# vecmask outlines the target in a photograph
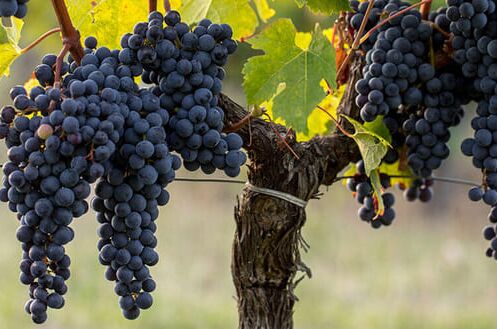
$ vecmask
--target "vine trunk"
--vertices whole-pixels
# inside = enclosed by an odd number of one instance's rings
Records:
[[[237,200],[234,212],[236,227],[232,251],[232,275],[237,295],[239,319],[239,329],[293,329],[293,308],[297,300],[294,290],[302,275],[310,276],[311,272],[301,259],[301,250],[308,248],[300,232],[306,221],[305,209],[281,199],[255,192],[247,185]],[[287,193],[306,201],[317,197],[320,185],[331,185],[340,171],[352,161],[357,161],[360,155],[355,142],[339,131],[330,135],[314,138],[307,142],[297,142],[293,131],[283,126],[258,119],[252,119],[249,124],[244,125],[238,132],[244,140],[250,160],[248,175],[248,181],[251,185]],[[351,67],[351,80],[337,112],[358,118],[358,110],[354,105],[355,92],[353,87],[360,76],[361,62],[360,58],[354,58]],[[246,111],[222,94],[221,106],[225,111],[228,124],[237,123],[247,115]],[[281,135],[297,155],[298,160],[281,141]],[[352,129],[346,122],[338,120],[345,129]]]

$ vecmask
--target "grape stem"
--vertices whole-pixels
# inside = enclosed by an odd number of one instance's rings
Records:
[[[169,0],[164,0],[164,8],[166,13],[171,11],[171,5]]]
[[[361,36],[364,32],[372,10],[374,6],[375,1],[371,0],[368,5],[366,12],[362,21],[356,37],[353,43],[350,51],[337,72],[336,77],[340,77],[352,58],[352,56],[355,51],[360,45]]]
[[[156,11],[157,11],[157,0],[149,0],[149,13]]]
[[[74,27],[68,12],[67,7],[64,0],[52,0],[52,4],[60,27],[60,31],[62,35],[62,39],[64,46],[69,46],[65,53],[70,52],[75,61],[79,64],[81,60],[84,55],[84,51],[82,45],[80,41],[80,34],[78,30]]]
[[[318,105],[316,107],[328,115],[332,120],[340,131],[346,136],[350,138],[352,138],[352,134],[351,134],[344,129],[333,115],[331,115],[331,113],[322,107]]]
[[[224,132],[235,132],[239,130],[247,124],[250,124],[250,121],[252,118],[259,117],[266,113],[266,111],[265,107],[260,107],[256,106],[240,120],[236,123],[232,124],[224,129]]]
[[[423,19],[426,20],[429,18],[429,14],[431,9],[432,1],[433,0],[428,0],[426,3],[422,4],[420,8],[420,12],[422,16]]]
[[[52,35],[61,31],[61,30],[60,26],[59,28],[55,28],[48,31],[44,33],[35,40],[30,44],[21,50],[21,54],[24,54],[30,51],[31,50],[43,41],[48,37]]]
[[[58,55],[56,59],[55,68],[54,87],[56,88],[60,88],[61,82],[61,77],[62,65],[65,57],[69,51],[70,47],[69,44],[64,44],[62,49]],[[48,113],[50,113],[55,109],[57,102],[53,100],[50,103],[48,110]]]
[[[231,132],[235,132],[239,130],[249,122],[253,115],[252,116],[252,112],[249,113],[239,121],[229,126],[224,129],[224,132],[228,133]]]
[[[259,34],[257,33],[253,33],[253,34],[246,36],[244,36],[240,38],[240,42],[243,43],[252,38],[257,36]]]
[[[391,20],[396,18],[413,9],[424,4],[431,3],[432,0],[425,0],[412,5],[390,16],[386,19],[383,20],[371,29],[361,38],[358,46],[365,42],[371,35],[384,25],[391,21]]]
[[[437,30],[440,33],[446,38],[449,39],[451,36],[451,34],[442,29],[439,25],[434,23],[435,22],[429,22],[433,29]]]
[[[54,87],[56,88],[60,88],[61,74],[62,66],[64,59],[64,58],[70,50],[71,46],[68,43],[64,44],[62,49],[58,55],[56,61],[55,77],[54,82]]]

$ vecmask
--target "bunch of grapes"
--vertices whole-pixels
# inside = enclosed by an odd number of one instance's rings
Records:
[[[347,179],[347,188],[355,194],[355,198],[361,205],[358,211],[359,218],[364,221],[370,223],[371,226],[376,229],[382,226],[389,226],[395,218],[395,212],[393,208],[396,199],[392,193],[382,193],[381,196],[384,206],[384,211],[382,214],[378,214],[378,208],[379,202],[375,194],[370,180],[366,175],[364,164],[362,160],[356,164],[357,172],[354,177]],[[386,188],[390,187],[390,181],[387,175],[381,175],[380,179],[382,187],[386,189]]]
[[[482,232],[485,239],[485,240],[490,241],[490,245],[487,249],[486,251],[486,255],[493,258],[497,260],[497,232],[495,224],[497,223],[497,207],[492,207],[488,217],[489,221],[493,224],[485,227],[484,226],[483,232]]]
[[[449,154],[448,142],[450,138],[450,128],[458,124],[464,112],[462,106],[472,101],[478,101],[477,115],[471,120],[474,136],[463,141],[461,147],[463,154],[472,157],[474,166],[483,172],[483,184],[469,190],[469,198],[474,201],[481,200],[492,207],[489,217],[491,222],[497,221],[497,16],[496,3],[491,0],[447,0],[447,7],[430,13],[427,21],[422,20],[420,12],[413,9],[392,19],[392,15],[406,8],[410,4],[394,1],[376,1],[366,26],[366,32],[374,27],[383,19],[390,20],[382,26],[363,44],[361,49],[366,53],[366,64],[363,70],[363,79],[359,80],[355,87],[358,94],[356,102],[361,109],[360,114],[363,121],[373,121],[381,114],[385,125],[394,139],[394,150],[389,150],[382,162],[391,164],[398,160],[404,151],[410,169],[417,177],[404,192],[405,198],[410,201],[419,200],[425,202],[432,198],[432,174]],[[364,18],[369,2],[350,1],[353,13],[347,17],[354,38]],[[354,181],[350,186],[358,195],[363,206],[359,212],[366,218],[371,201],[365,196],[370,192],[368,183]],[[497,243],[494,228],[485,228],[484,233],[485,238],[492,241],[488,254],[496,257]],[[438,63],[440,54],[443,62]],[[397,137],[400,132],[405,138]]]
[[[246,160],[245,154],[240,151],[242,140],[236,133],[223,134],[224,111],[218,106],[218,99],[225,74],[223,67],[226,63],[229,55],[236,51],[237,43],[231,39],[232,31],[228,24],[214,24],[207,19],[201,20],[193,30],[186,24],[182,22],[178,11],[169,11],[164,18],[160,12],[150,13],[148,22],[136,23],[133,33],[124,35],[121,41],[123,49],[119,54],[119,58],[123,63],[143,67],[142,79],[145,83],[154,84],[153,93],[160,97],[161,106],[169,111],[170,119],[167,128],[169,146],[180,154],[183,159],[185,168],[191,171],[201,168],[204,173],[211,174],[217,169],[223,170],[228,176],[236,177]]]
[[[157,240],[154,234],[157,228],[155,222],[159,214],[158,207],[168,203],[169,195],[165,188],[175,177],[175,170],[179,169],[181,163],[178,157],[169,153],[164,129],[169,119],[167,112],[159,107],[159,99],[148,90],[140,90],[139,95],[143,101],[143,107],[131,110],[126,119],[123,142],[119,147],[119,151],[112,160],[113,165],[108,174],[100,180],[96,187],[96,197],[91,204],[97,213],[97,219],[101,225],[99,231],[100,262],[108,267],[105,275],[108,280],[116,281],[115,292],[120,296],[119,303],[125,317],[132,320],[138,317],[141,309],[149,309],[153,300],[150,294],[155,288],[155,282],[151,277],[148,267],[157,264],[159,257],[154,250]],[[148,103],[147,98],[156,100]],[[145,104],[154,105],[145,108]]]
[[[462,106],[481,97],[481,90],[473,85],[474,76],[457,73],[461,69],[457,64],[465,64],[450,61],[450,40],[448,36],[454,27],[448,15],[453,15],[453,8],[441,8],[430,13],[426,21],[417,9],[406,10],[410,3],[394,0],[375,1],[364,32],[371,36],[360,46],[365,55],[365,64],[363,68],[363,77],[355,84],[355,89],[358,94],[356,102],[360,109],[360,116],[363,121],[370,122],[380,117],[392,137],[391,146],[382,160],[383,164],[405,163],[415,178],[406,186],[399,184],[404,191],[405,200],[412,201],[418,199],[423,202],[431,201],[433,195],[431,175],[449,155],[450,128],[459,124],[464,113]],[[366,177],[359,181],[352,179],[348,188],[356,192],[362,206],[359,211],[360,217],[368,221],[376,215],[371,199],[366,196],[372,191]],[[353,40],[358,37],[357,32],[365,16],[369,1],[360,2],[350,1],[352,12],[346,15]],[[474,5],[481,7],[477,0]]]
[[[9,17],[14,16],[18,18],[23,18],[26,16],[27,12],[27,2],[30,0],[0,0],[0,17]]]
[[[0,137],[7,144],[9,161],[3,167],[5,176],[0,194],[0,200],[9,203],[9,209],[16,213],[21,224],[16,235],[22,245],[21,282],[29,286],[30,299],[25,308],[36,324],[47,320],[47,308],[61,308],[64,304],[70,261],[63,247],[75,237],[69,225],[75,217],[80,217],[89,210],[86,199],[90,194],[91,184],[98,181],[92,206],[100,224],[99,261],[107,267],[106,278],[116,282],[115,290],[125,318],[136,319],[142,309],[150,308],[153,300],[150,294],[156,287],[148,268],[158,262],[156,230],[155,222],[159,214],[158,207],[168,203],[169,195],[166,188],[181,165],[180,157],[169,153],[174,149],[181,154],[189,170],[200,168],[210,174],[218,167],[231,176],[237,176],[246,157],[240,150],[243,142],[238,134],[222,134],[224,113],[217,105],[227,56],[236,49],[229,26],[203,22],[206,31],[189,32],[189,26],[180,22],[179,13],[172,11],[164,18],[158,11],[150,14],[150,24],[138,23],[134,34],[122,37],[127,42],[123,50],[111,50],[105,47],[97,47],[97,40],[91,36],[85,40],[84,55],[79,66],[70,55],[68,61],[63,61],[57,77],[55,55],[45,55],[34,73],[40,85],[28,92],[20,86],[11,89],[12,106],[5,106],[0,113]],[[134,80],[139,76],[152,86],[140,88]],[[187,136],[188,123],[192,124],[192,133]],[[182,45],[175,46],[178,37]]]
[[[17,238],[21,243],[23,253],[20,265],[21,273],[20,279],[23,284],[28,285],[30,298],[25,307],[35,323],[43,323],[47,317],[47,308],[61,308],[64,304],[63,296],[67,291],[66,281],[70,276],[70,259],[63,246],[73,240],[74,232],[69,226],[75,217],[80,217],[88,211],[88,205],[85,200],[90,195],[90,185],[84,174],[88,167],[87,149],[71,138],[73,126],[67,123],[67,118],[75,118],[61,112],[60,94],[54,91],[38,88],[31,90],[30,95],[21,87],[15,87],[11,92],[15,107],[8,106],[3,108],[0,114],[2,133],[1,137],[6,139],[9,161],[3,165],[4,176],[3,187],[0,191],[0,200],[9,203],[9,209],[17,214],[20,224],[17,233]],[[51,102],[55,111],[62,113],[62,121],[55,123],[44,113]],[[28,112],[33,116],[27,117]]]
[[[472,157],[472,164],[483,172],[483,182],[482,186],[471,188],[468,193],[469,200],[478,201],[482,200],[486,204],[492,207],[489,216],[490,221],[494,223],[497,217],[497,157],[497,20],[496,2],[488,0],[476,0],[472,1],[456,0],[448,0],[447,16],[450,21],[450,30],[454,36],[452,40],[453,56],[454,61],[461,66],[461,74],[465,77],[472,80],[472,88],[478,95],[474,98],[478,103],[476,115],[471,122],[474,133],[473,137],[464,140],[461,145],[462,154]],[[495,257],[496,243],[493,228],[485,228],[484,237],[488,240],[492,240],[491,247],[487,250],[487,255]]]
[[[21,265],[21,282],[30,285],[30,299],[25,310],[31,314],[34,322],[39,323],[46,321],[46,307],[59,308],[64,304],[62,296],[68,289],[64,282],[69,278],[70,258],[65,254],[63,245],[71,241],[75,235],[68,226],[74,218],[87,213],[88,205],[85,200],[90,195],[90,184],[107,173],[111,164],[109,160],[115,152],[124,132],[124,122],[131,108],[145,104],[148,99],[138,99],[131,93],[138,89],[129,71],[118,64],[117,53],[101,47],[94,52],[88,48],[80,66],[65,64],[61,88],[53,88],[55,55],[46,55],[34,73],[43,87],[34,87],[29,94],[21,87],[15,87],[10,91],[14,106],[4,106],[0,115],[2,133],[0,137],[5,138],[10,162],[4,166],[4,187],[0,192],[3,201],[8,202],[11,210],[17,212],[21,224],[17,237],[21,242],[24,253]],[[119,76],[114,75],[114,69]]]
[[[423,105],[415,109],[408,119],[403,124],[403,129],[407,135],[406,140],[406,144],[408,147],[408,163],[415,174],[421,177],[426,178],[430,177],[433,171],[439,168],[443,160],[449,156],[449,149],[447,145],[450,138],[450,133],[449,128],[458,125],[463,114],[462,104],[456,96],[456,88],[458,81],[457,76],[451,73],[441,73],[426,82],[423,92],[424,94]]]

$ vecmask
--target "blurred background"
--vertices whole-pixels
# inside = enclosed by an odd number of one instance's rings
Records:
[[[397,218],[392,226],[377,231],[357,218],[358,204],[340,183],[324,190],[322,200],[311,202],[308,207],[308,220],[302,234],[312,248],[301,256],[313,273],[312,279],[304,279],[295,290],[300,299],[295,308],[295,329],[329,329],[472,328],[494,328],[497,302],[497,265],[483,255],[487,245],[481,235],[481,228],[487,224],[487,207],[467,201],[467,186],[436,183],[434,200],[429,204],[405,203],[399,191],[395,189]],[[52,329],[67,328],[76,329],[91,328],[112,329],[142,328],[214,329],[237,328],[237,319],[235,293],[231,280],[230,269],[231,244],[234,231],[233,207],[241,185],[174,182],[170,185],[171,203],[161,209],[158,227],[160,263],[151,270],[158,284],[153,307],[132,323],[121,316],[112,284],[104,279],[104,268],[97,261],[97,224],[92,213],[74,221],[76,239],[66,249],[74,262],[64,309],[50,311],[48,321],[38,328]],[[17,221],[6,205],[0,204],[0,329],[25,329],[37,327],[24,312],[23,306],[28,297],[26,288],[18,280],[21,251],[15,236]],[[0,80],[0,104],[7,104],[9,88],[28,80],[34,67],[45,53],[57,53],[60,47],[60,40],[55,35],[14,63],[11,77]],[[479,181],[482,176],[471,165],[470,159],[463,157],[458,151],[461,140],[470,135],[469,120],[474,110],[470,108],[463,123],[453,131],[452,156],[436,174]],[[44,31],[55,26],[55,19],[47,1],[31,1],[24,31],[23,47]],[[317,19],[325,28],[331,26],[333,19],[314,16],[305,10],[298,9],[292,1],[280,1],[273,3],[280,17],[291,17],[300,31],[311,31]],[[243,104],[241,65],[251,53],[247,45],[242,45],[232,61],[225,87],[226,93]],[[0,160],[5,161],[5,146],[1,143]],[[179,171],[179,177],[196,177],[190,173]]]

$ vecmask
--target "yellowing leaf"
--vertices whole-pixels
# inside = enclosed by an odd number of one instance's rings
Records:
[[[357,165],[354,163],[350,163],[345,170],[342,175],[343,176],[348,177],[356,175],[357,171]],[[347,179],[342,179],[342,185],[345,186],[347,185]]]
[[[105,46],[113,49],[120,48],[120,38],[124,33],[131,32],[134,26],[137,22],[146,20],[148,15],[148,0],[142,0],[125,1],[117,0],[95,0],[91,1],[85,0],[67,0],[69,12],[75,26],[80,32],[83,38],[90,36],[96,36],[100,46]]]
[[[414,176],[409,166],[401,165],[401,161],[399,159],[396,163],[390,164],[382,163],[379,168],[381,173],[388,175],[391,179],[391,184],[394,185],[401,184],[409,187],[414,179]]]
[[[16,60],[19,55],[20,57],[20,50],[13,46],[12,44],[8,43],[1,43],[0,46],[0,77],[7,76],[11,75],[10,74],[10,67],[12,63]]]
[[[295,36],[295,44],[301,49],[305,51],[307,51],[309,47],[312,40],[312,35],[311,33],[303,32],[297,32]]]
[[[366,175],[370,176],[371,172],[379,167],[383,158],[386,154],[390,145],[388,141],[376,133],[368,129],[361,123],[347,116],[341,115],[345,118],[353,125],[355,131],[351,138],[353,138],[358,146],[363,160],[364,162]]]
[[[206,17],[216,23],[224,23],[228,24],[232,27],[235,39],[239,39],[250,36],[254,33],[258,23],[257,15],[251,6],[248,0],[183,0],[180,2],[178,1],[175,5],[171,4],[171,8],[178,10],[182,16],[182,20],[189,24],[193,24]]]
[[[182,1],[180,0],[170,0],[169,2],[172,9],[179,8],[181,7],[182,3]]]
[[[23,86],[25,86],[24,87],[28,93],[35,87],[40,85],[38,81],[35,77],[31,77],[30,80],[26,81]]]
[[[328,28],[324,30],[323,29],[323,33],[331,43],[333,37],[334,29],[333,27],[329,28]]]
[[[323,135],[329,132],[330,128],[334,124],[328,113],[335,118],[337,117],[336,112],[339,105],[342,97],[345,90],[345,86],[342,86],[336,93],[330,94],[325,97],[318,106],[326,111],[327,113],[319,109],[314,109],[308,117],[307,120],[308,133],[306,134],[299,132],[297,135],[299,141],[304,141],[308,140],[317,135]]]
[[[19,19],[15,18],[11,18],[11,26],[5,26],[0,23],[0,78],[4,76],[8,76],[10,72],[10,67],[13,62],[21,55],[21,49],[18,44],[20,39],[20,36],[23,25],[23,21]]]
[[[332,83],[334,89],[336,71],[334,53],[334,49],[324,35],[318,25],[312,35],[312,39],[306,51],[297,46],[295,42],[297,33],[293,24],[290,19],[280,19],[270,25],[258,35],[250,40],[253,48],[263,50],[266,54],[252,57],[248,60],[243,69],[244,77],[244,87],[249,104],[259,104],[273,98],[273,112],[275,117],[282,117],[295,131],[307,133],[307,117],[326,96],[325,91],[321,88],[320,83],[323,79]],[[285,88],[276,96],[276,91],[284,83]]]
[[[260,18],[265,24],[269,19],[275,15],[275,10],[271,8],[270,7],[267,0],[253,0],[254,5],[255,5]]]
[[[386,140],[388,143],[392,143],[392,138],[390,133],[383,121],[383,116],[377,116],[375,120],[371,122],[366,122],[363,124],[364,128],[371,132],[372,132]]]

